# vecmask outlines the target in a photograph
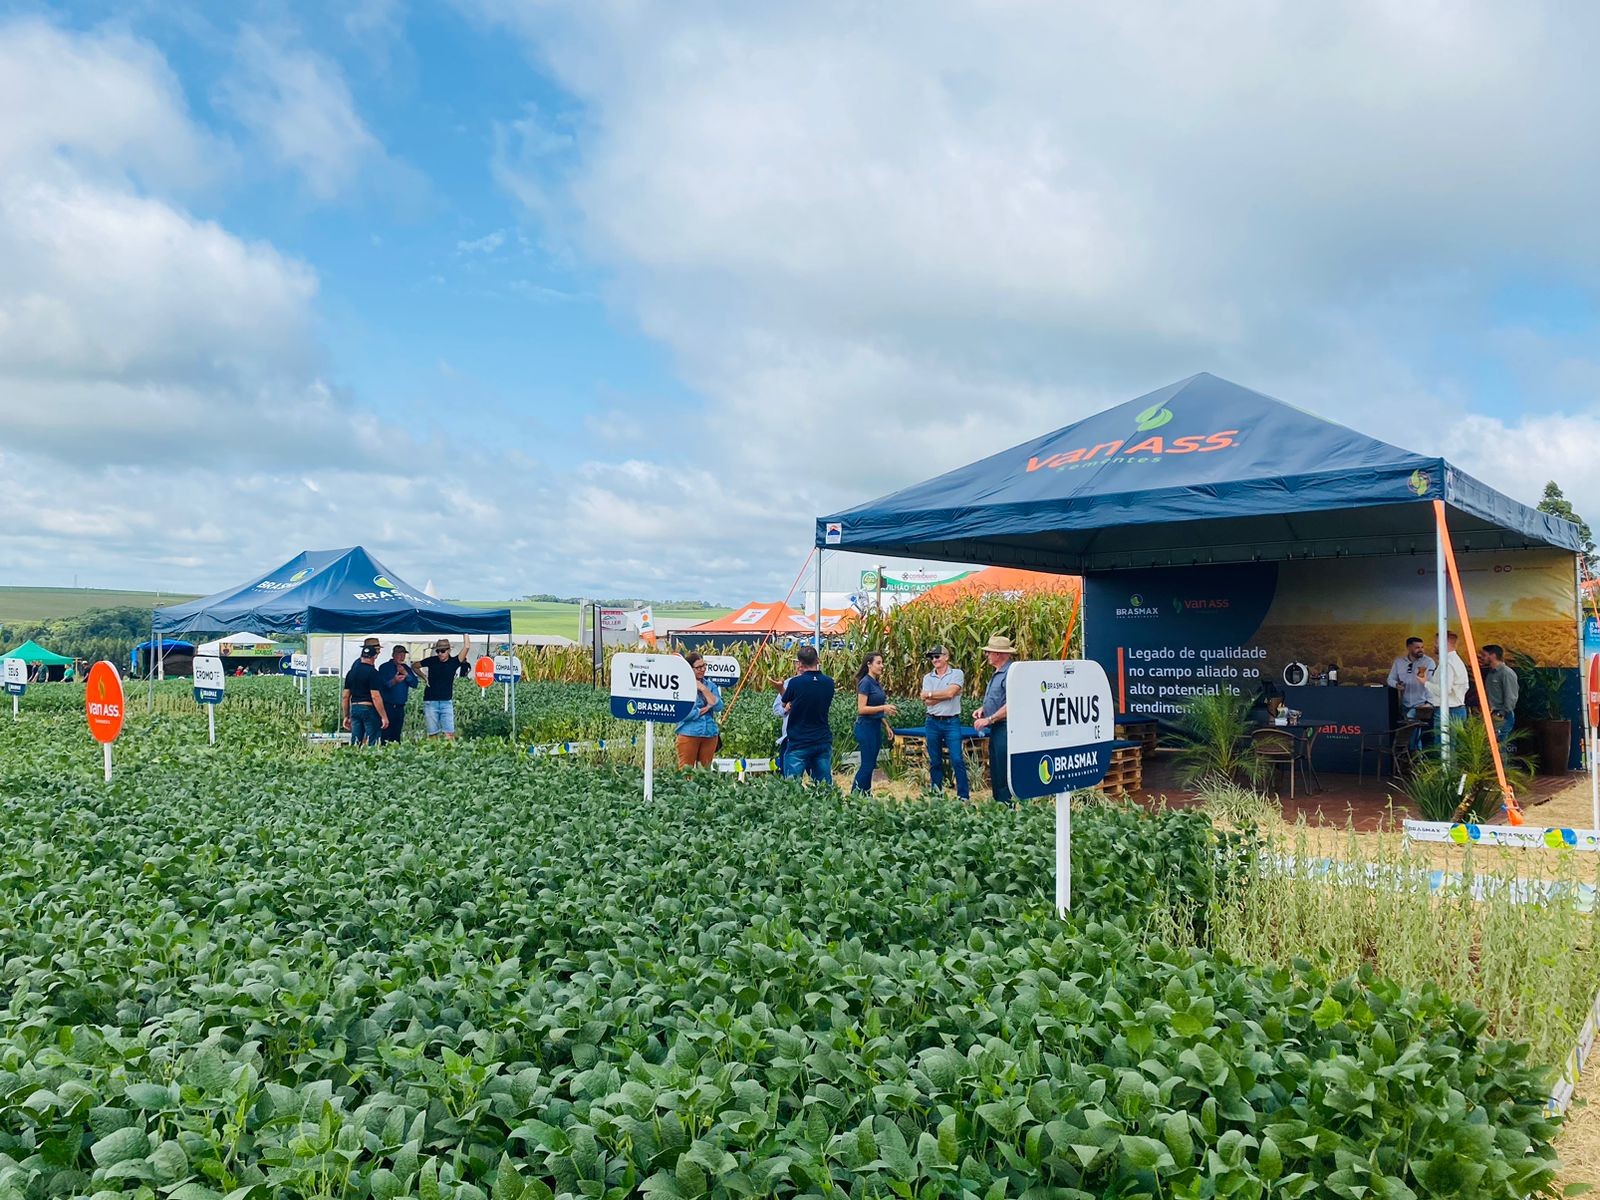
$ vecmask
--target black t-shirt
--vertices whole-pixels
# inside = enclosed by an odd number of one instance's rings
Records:
[[[829,710],[835,694],[835,684],[831,678],[815,670],[808,670],[792,678],[786,686],[782,699],[789,707],[786,746],[789,750],[807,749],[823,745],[831,745],[831,732],[829,724]]]
[[[375,689],[381,692],[381,682],[376,667],[363,658],[351,666],[344,679],[344,688],[350,692],[352,704],[363,703],[372,704],[372,693]]]
[[[458,676],[465,677],[470,669],[465,656],[447,658],[442,660],[435,654],[416,664],[426,675],[427,681],[424,693],[424,701],[452,701],[455,680]]]

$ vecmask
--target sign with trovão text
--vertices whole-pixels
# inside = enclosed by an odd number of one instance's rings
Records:
[[[309,653],[297,651],[290,654],[288,662],[290,674],[296,677],[309,677],[311,671]]]
[[[1086,660],[1015,662],[1007,675],[1008,751],[1012,793],[1021,798],[1033,798],[1093,787],[1104,779],[1110,765],[1116,720],[1108,677],[1100,664]]]
[[[709,655],[704,658],[706,666],[706,679],[724,689],[737,685],[742,673],[739,661],[735,657],[728,655]]]
[[[680,655],[619,653],[612,657],[610,669],[610,706],[613,717],[628,720],[677,722],[687,715],[696,704],[697,690],[693,670]]]

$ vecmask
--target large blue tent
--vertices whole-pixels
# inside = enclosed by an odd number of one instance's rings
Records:
[[[1508,498],[1440,459],[1404,450],[1204,372],[925,482],[816,521],[816,546],[889,555],[993,564],[1070,573],[1157,566],[1414,553],[1435,546],[1434,500],[1443,500],[1456,546],[1483,550],[1543,546],[1578,551],[1577,527]]]
[[[471,608],[436,600],[389,571],[360,546],[337,550],[303,551],[280,566],[245,583],[204,598],[155,610],[152,631],[159,635],[245,630],[257,633],[451,634],[497,634],[511,631],[511,610]]]

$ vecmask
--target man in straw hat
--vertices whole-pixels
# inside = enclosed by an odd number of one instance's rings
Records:
[[[423,708],[427,737],[443,736],[450,741],[456,737],[453,691],[455,680],[469,674],[468,640],[464,638],[460,656],[451,656],[451,642],[446,638],[439,638],[434,645],[435,654],[417,665],[427,679],[423,700]]]
[[[389,725],[382,696],[382,685],[374,662],[382,645],[377,637],[368,637],[363,641],[358,659],[350,668],[344,678],[342,695],[343,727],[351,732],[351,745],[356,746],[378,744],[383,730]]]
[[[1008,738],[1007,733],[1007,675],[1017,653],[1009,637],[997,634],[991,636],[982,650],[994,673],[986,689],[979,714],[974,721],[975,728],[989,736],[989,778],[994,801],[1009,805],[1014,803],[1009,788],[1007,761]]]

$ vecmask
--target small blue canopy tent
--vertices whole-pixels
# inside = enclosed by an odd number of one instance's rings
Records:
[[[508,634],[512,629],[510,608],[488,609],[468,608],[434,599],[387,570],[362,547],[302,552],[277,568],[236,587],[194,601],[154,610],[153,633],[175,634],[245,630],[256,633],[463,634]]]
[[[1066,573],[1198,563],[1409,553],[1434,544],[1433,499],[1444,500],[1454,543],[1476,549],[1546,546],[1575,551],[1581,545],[1576,527],[1504,496],[1438,458],[1406,451],[1204,372],[949,473],[816,521],[816,546],[918,558],[996,564]]]

